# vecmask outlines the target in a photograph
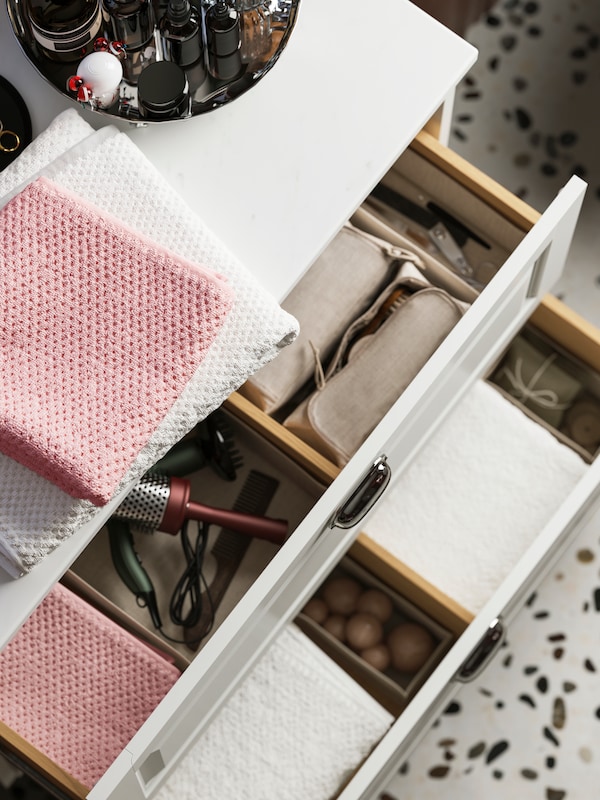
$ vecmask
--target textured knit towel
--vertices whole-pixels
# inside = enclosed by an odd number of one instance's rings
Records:
[[[215,409],[255,371],[273,359],[298,333],[297,321],[281,309],[275,299],[259,285],[254,277],[217,239],[127,136],[109,125],[96,132],[72,108],[58,116],[11,165],[0,174],[0,206],[41,174],[116,218],[183,259],[203,265],[226,277],[235,294],[235,301],[215,339],[197,370],[137,457],[119,487],[119,491],[141,475],[201,419]],[[0,565],[14,578],[30,570],[84,523],[91,520],[98,510],[88,501],[75,499],[12,459],[0,453]]]
[[[396,483],[384,495],[363,526],[367,535],[474,614],[486,603],[588,468],[579,455],[561,443],[484,381],[477,381]]]
[[[58,583],[0,655],[0,719],[6,724],[84,785],[91,787],[101,776],[180,676],[178,669],[145,644],[129,634]]]
[[[220,276],[175,256],[75,195],[40,177],[0,210],[0,240],[2,244],[0,310],[3,332],[0,342],[0,450],[74,495],[100,505],[108,501],[136,457],[199,366],[222,325],[233,301],[233,291]]]
[[[202,737],[196,744],[157,794],[157,800],[212,800],[216,798],[257,800],[331,800],[393,722],[393,717],[386,711],[294,625],[289,625],[278,637]]]

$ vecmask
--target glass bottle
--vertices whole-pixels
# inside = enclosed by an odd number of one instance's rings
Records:
[[[126,45],[126,58],[123,64],[124,76],[125,81],[135,86],[143,69],[155,60],[156,52],[154,45],[154,29],[155,19],[153,7],[151,0],[102,0],[103,12],[114,40],[122,42]]]
[[[154,14],[151,0],[102,0],[103,4],[104,15],[109,23],[113,39],[122,42],[126,45],[127,51],[142,49],[150,42],[154,32]]]
[[[271,5],[270,0],[237,0],[237,5],[240,15],[241,41],[241,58],[243,63],[250,63],[264,57],[270,51],[272,38],[271,15]]]
[[[78,61],[91,51],[94,39],[101,33],[102,17],[99,0],[27,0],[27,12],[31,27],[32,34],[42,53],[54,61],[67,62]]]
[[[169,0],[167,10],[160,20],[159,27],[163,57],[167,60],[172,61],[185,68],[194,65],[203,58],[203,49],[200,25],[200,16],[198,10],[190,4],[189,0]]]
[[[240,44],[241,46],[239,15],[236,9],[225,0],[218,0],[214,4],[208,7],[205,18],[208,72],[216,79],[225,81],[232,80],[242,73],[243,69],[241,59]]]

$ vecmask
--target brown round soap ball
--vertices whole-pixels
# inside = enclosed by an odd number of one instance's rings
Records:
[[[383,628],[381,623],[373,614],[357,613],[349,618],[346,625],[346,639],[351,648],[355,650],[360,651],[380,643],[383,637]]]
[[[393,667],[402,672],[413,673],[422,667],[433,652],[435,647],[435,642],[428,630],[421,625],[407,622],[398,625],[387,635],[387,644],[389,648]]]
[[[575,403],[571,408],[566,411],[564,419],[567,434],[578,444],[589,449],[595,449],[600,443],[600,406],[595,402],[582,400]]]
[[[302,610],[304,614],[318,624],[323,624],[329,615],[329,610],[325,601],[319,598],[313,598],[308,601]]]
[[[347,620],[343,615],[337,614],[332,614],[327,618],[323,624],[323,628],[327,631],[334,637],[340,641],[345,642]]]
[[[361,594],[362,588],[358,582],[351,577],[341,576],[329,580],[325,585],[323,589],[323,598],[327,604],[331,613],[348,615],[354,612],[358,598]]]
[[[375,669],[383,672],[390,666],[391,660],[391,655],[388,648],[385,644],[381,643],[365,649],[360,652],[362,659]]]
[[[390,619],[393,611],[393,603],[390,597],[383,592],[377,589],[368,589],[359,596],[357,603],[357,611],[371,614],[384,623]]]

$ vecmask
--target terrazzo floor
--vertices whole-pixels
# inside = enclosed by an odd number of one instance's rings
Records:
[[[595,800],[600,794],[600,518],[591,520],[521,611],[511,628],[503,650],[475,682],[464,686],[378,800],[493,800],[514,797],[524,800]],[[541,212],[573,173],[582,176],[589,186],[566,272],[554,291],[582,316],[600,326],[600,147],[600,118],[595,103],[600,94],[600,3],[596,0],[500,0],[487,16],[469,28],[465,37],[479,48],[479,61],[457,90],[450,146]]]
[[[511,629],[503,650],[477,681],[464,687],[393,779],[378,800],[491,800],[515,797],[524,800],[594,800],[600,793],[600,518],[590,522],[527,603]],[[600,242],[600,121],[595,102],[600,95],[600,2],[596,0],[500,0],[487,16],[468,30],[465,36],[479,48],[480,60],[458,88],[450,146],[539,210],[543,210],[572,173],[581,175],[590,185],[566,271],[555,292],[582,315],[600,326],[600,261],[597,255]],[[45,798],[44,792],[0,764],[0,799]]]

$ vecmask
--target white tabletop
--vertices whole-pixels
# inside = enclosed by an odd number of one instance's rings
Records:
[[[375,6],[355,0],[300,0],[298,19],[287,46],[276,65],[251,90],[227,106],[189,120],[140,128],[118,121],[121,126],[215,232],[279,299],[324,247],[456,85],[476,57],[475,49],[406,0],[386,0]],[[4,8],[0,20],[0,71],[23,95],[31,111],[35,134],[44,128],[58,111],[75,104],[48,85],[25,59],[10,29]],[[84,117],[97,127],[112,121],[108,117],[85,112]]]
[[[189,120],[140,128],[123,121],[118,123],[212,229],[277,297],[281,298],[316,257],[434,112],[440,107],[476,58],[475,49],[406,0],[382,0],[375,5],[354,0],[300,0],[298,19],[288,45],[273,69],[251,90],[227,106]],[[23,621],[96,531],[85,529],[24,578],[13,581],[0,570],[0,648]],[[46,82],[24,56],[12,32],[4,3],[0,8],[0,73],[18,89],[30,109],[35,136],[61,111],[74,105]],[[82,110],[83,115],[95,128],[111,122],[111,118]]]

